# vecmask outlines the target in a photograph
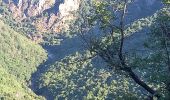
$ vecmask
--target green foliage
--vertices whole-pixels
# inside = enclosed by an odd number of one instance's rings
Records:
[[[125,31],[126,35],[130,36],[131,35],[136,32],[138,32],[145,28],[149,27],[153,24],[156,19],[158,15],[156,14],[159,12],[154,13],[152,16],[151,16],[144,18],[139,19],[135,21],[129,25],[128,26],[128,27]]]
[[[166,4],[170,4],[170,0],[161,0],[164,1],[162,2]]]
[[[95,15],[96,13],[95,17],[94,15],[90,17],[90,22],[88,23],[94,22],[92,21],[96,21],[97,18],[100,22],[100,27],[103,29],[109,26],[110,22],[114,20],[114,16],[112,15],[114,15],[109,9],[110,6],[107,1],[100,2],[96,1],[94,1]]]
[[[118,26],[116,27],[117,24],[111,25],[110,24],[116,23],[120,21],[120,22],[123,20],[117,20],[120,12],[116,12],[118,16],[114,17],[111,16],[113,15],[109,9],[109,6],[113,5],[109,3],[106,1],[103,2],[102,0],[100,1],[96,1],[94,4],[94,8],[90,10],[93,14],[85,14],[84,9],[81,10],[83,10],[80,14],[80,18],[77,23],[77,25],[80,29],[81,35],[83,34],[84,38],[86,39],[85,42],[88,42],[88,47],[90,44],[90,49],[92,49],[92,51],[97,53],[104,61],[114,69],[126,69],[122,67],[126,64],[122,64],[120,60],[125,59],[128,67],[133,68],[134,72],[138,75],[142,74],[140,79],[144,79],[146,81],[146,85],[153,88],[159,92],[162,97],[162,99],[167,99],[169,98],[167,88],[165,84],[168,82],[164,83],[168,79],[169,81],[168,69],[166,65],[165,67],[165,61],[164,61],[167,57],[163,53],[165,52],[160,52],[154,51],[153,54],[155,55],[149,54],[146,51],[144,55],[140,55],[139,58],[135,57],[130,54],[126,54],[126,51],[121,54],[123,55],[122,59],[119,59],[120,56],[119,51],[115,51],[122,47],[120,47],[120,42],[117,41],[123,40],[122,39],[119,32],[122,30],[126,32],[125,36],[139,31],[146,27],[155,26],[154,31],[157,31],[157,36],[152,36],[150,39],[157,48],[163,48],[162,42],[160,34],[161,34],[161,29],[156,25],[158,24],[159,26],[159,22],[156,21],[160,20],[157,15],[160,15],[169,14],[168,10],[165,11],[160,14],[158,14],[158,12],[152,16],[147,18],[143,18],[134,22],[129,25],[125,25],[125,27]],[[164,21],[168,24],[167,29],[169,33],[169,20],[168,16],[165,16],[160,18],[167,21]],[[97,33],[95,32],[97,31],[93,31],[94,27],[96,28],[96,26],[99,26],[99,31],[100,29],[102,30],[101,34],[93,35]],[[90,94],[89,96],[94,99],[95,97],[93,93],[95,93],[94,90],[93,92],[89,92]],[[122,9],[122,7],[121,3],[119,8],[118,6],[118,9]],[[90,36],[86,38],[86,34],[90,34]],[[155,38],[159,38],[158,40],[154,41]],[[133,54],[137,54],[136,50]],[[126,74],[124,73],[120,73],[120,75]],[[160,44],[157,44],[158,41],[160,41]],[[117,29],[121,30],[119,31],[115,30]],[[144,45],[148,46],[148,43]],[[109,34],[106,33],[111,33]],[[144,57],[147,56],[146,58]]]
[[[170,21],[169,8],[164,8],[159,12],[157,17],[152,24],[150,28],[149,38],[146,40],[145,44],[144,44],[147,49],[142,55],[142,57],[139,53],[139,55],[131,56],[131,60],[127,60],[130,62],[132,62],[132,64],[130,65],[137,67],[142,73],[142,77],[143,77],[148,80],[148,81],[151,85],[156,88],[161,95],[161,99],[164,100],[169,100],[170,96],[169,95],[169,88],[170,76],[169,71],[170,73],[169,67],[169,63],[168,58],[170,55],[168,54],[170,51],[169,45],[170,45],[169,33],[167,33],[170,29]],[[165,27],[165,31],[164,29]]]
[[[17,80],[15,76],[10,74],[1,66],[0,67],[0,100],[43,100],[43,98],[41,97],[36,96],[34,93],[22,84],[19,82]]]
[[[42,48],[34,43],[30,41],[23,36],[17,33],[4,24],[1,20],[0,23],[0,43],[1,41],[0,48],[0,63],[3,68],[7,69],[8,72],[18,77],[18,79],[25,80],[29,80],[31,73],[36,70],[36,68],[46,57],[46,55]]]
[[[142,91],[140,91],[139,87],[135,85],[133,81],[126,77],[115,73],[113,72],[96,65],[97,63],[93,64],[90,59],[84,60],[82,60],[88,58],[92,55],[88,52],[82,54],[78,53],[68,56],[61,60],[50,66],[49,65],[49,70],[48,70],[42,75],[40,80],[39,81],[39,88],[38,92],[43,94],[46,95],[50,94],[50,98],[53,99],[66,99],[75,100],[85,98],[83,99],[92,100],[114,99],[119,100],[123,99],[128,100],[144,99],[147,97],[143,95],[140,95]],[[102,63],[101,66],[105,66]]]
[[[44,50],[41,47],[34,43],[29,40],[25,37],[11,29],[10,28],[10,27],[4,24],[3,21],[0,20],[0,99],[5,99],[10,100],[8,99],[27,100],[31,100],[40,98],[36,96],[33,92],[26,87],[26,82],[28,82],[33,72],[36,71],[37,66],[41,63],[46,59],[46,54]]]
[[[44,36],[43,40],[44,40],[42,44],[45,45],[60,45],[60,44],[63,39],[61,39],[54,34],[50,33],[50,34],[45,33],[47,34],[44,34]]]
[[[53,64],[48,66],[49,68],[46,72],[42,74],[40,79],[37,81],[39,85],[37,92],[46,96],[52,99],[68,99],[75,100],[79,99],[96,100],[112,99],[121,100],[133,100],[142,99],[140,100],[148,99],[148,93],[140,87],[132,80],[128,76],[128,74],[121,71],[113,70],[114,68],[120,70],[120,62],[117,55],[118,53],[120,42],[120,30],[115,25],[112,31],[112,23],[116,22],[118,18],[114,15],[114,11],[119,10],[118,11],[122,10],[122,0],[112,0],[112,3],[105,0],[95,0],[92,2],[84,2],[84,6],[89,4],[93,9],[88,6],[81,8],[83,16],[79,16],[80,18],[76,21],[77,25],[76,32],[80,26],[81,27],[78,33],[85,30],[89,31],[91,27],[93,29],[97,24],[101,30],[104,31],[104,35],[100,36],[96,39],[91,38],[91,42],[96,43],[91,48],[96,51],[105,56],[107,52],[114,57],[111,60],[112,70],[109,64],[105,65],[104,63],[98,64],[102,62],[98,57],[92,60],[86,58],[92,57],[91,52],[76,53],[72,55],[67,56],[60,61],[58,61]],[[8,99],[31,100],[44,99],[37,96],[29,90],[25,83],[29,81],[31,74],[35,71],[37,66],[46,58],[46,55],[42,48],[36,44],[30,41],[20,34],[17,33],[4,24],[1,20],[0,23],[0,73],[0,99]],[[162,37],[162,30],[160,27],[160,23],[167,25],[167,29],[169,33],[170,27],[170,18],[169,14],[168,9],[163,9],[162,13],[156,14],[150,17],[140,19],[134,22],[129,25],[125,26],[125,30],[126,36],[141,30],[145,27],[152,27],[149,40],[144,45],[152,51],[144,52],[144,55],[139,55],[135,52],[132,54],[124,54],[127,65],[131,67],[141,78],[145,80],[148,85],[152,87],[160,93],[161,99],[166,100],[170,99],[168,90],[167,85],[170,81],[169,77],[170,77],[168,68],[167,59],[167,55],[164,49],[165,39],[168,40],[167,44],[170,45],[169,37]],[[31,22],[35,18],[24,20],[21,24],[14,21],[5,7],[4,8],[0,8],[0,12],[4,18],[1,18],[5,23],[10,25],[10,26],[17,31],[21,31],[25,34],[30,33],[37,33],[36,29]],[[56,45],[60,44],[60,40],[54,35],[49,35],[45,34],[47,35],[45,39],[46,40],[45,44],[50,45]],[[81,23],[88,24],[90,27],[84,27]],[[66,36],[73,36],[69,33],[65,33]],[[167,0],[163,1],[168,4],[170,2]],[[100,62],[92,62],[97,59]],[[34,3],[38,2],[38,0],[33,0]],[[168,52],[170,49],[168,46]],[[112,10],[112,6],[114,10]]]

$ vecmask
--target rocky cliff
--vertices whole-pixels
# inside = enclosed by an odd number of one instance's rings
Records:
[[[52,32],[58,32],[64,27],[68,27],[65,23],[66,21],[74,18],[74,16],[69,12],[76,11],[79,7],[80,0],[3,0],[6,5],[7,5],[9,9],[12,13],[12,15],[15,20],[20,22],[21,21],[27,18],[35,17],[37,19],[33,21],[33,23],[37,29],[38,30],[41,32],[51,31]]]
[[[36,28],[39,32],[50,32],[48,31],[55,33],[59,32],[64,28],[68,28],[68,25],[65,23],[69,20],[74,18],[74,15],[70,12],[78,10],[79,6],[81,0],[3,0],[6,5],[7,5],[9,9],[12,13],[13,17],[16,21],[21,21],[27,18],[31,18],[34,17],[35,19],[32,23]],[[161,3],[159,2],[162,0],[131,0],[135,3],[130,4],[128,9],[128,16],[129,16],[127,20],[128,22],[132,22],[137,19],[141,18],[150,14],[152,14],[149,12],[153,12],[157,9],[161,7]]]

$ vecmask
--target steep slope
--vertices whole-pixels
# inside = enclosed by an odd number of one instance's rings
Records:
[[[80,61],[81,64],[72,64],[72,60],[75,62],[74,57],[66,56],[66,55],[73,54],[81,47],[80,44],[82,44],[76,41],[81,39],[76,40],[72,38],[73,42],[72,45],[70,40],[67,44],[71,47],[63,46],[65,44],[60,44],[64,47],[62,48],[59,46],[55,48],[54,47],[50,48],[45,48],[48,49],[50,54],[53,59],[54,61],[54,58],[60,58],[63,60],[57,59],[57,62],[51,65],[49,64],[44,65],[43,67],[48,66],[48,70],[47,68],[46,71],[42,71],[42,75],[37,78],[39,80],[37,83],[37,88],[35,92],[38,94],[43,95],[45,96],[47,100],[60,99],[81,99],[84,97],[88,97],[92,99],[94,97],[102,98],[102,96],[111,96],[116,97],[116,96],[120,99],[126,98],[130,100],[133,98],[135,100],[138,96],[141,100],[145,99],[137,95],[141,92],[139,88],[137,88],[138,94],[137,92],[133,93],[136,90],[131,90],[131,87],[128,87],[128,85],[134,85],[133,82],[124,80],[120,80],[117,83],[117,79],[112,79],[114,78],[109,76],[111,73],[107,70],[98,68],[101,66],[92,66],[83,65]],[[150,15],[154,14],[155,12],[161,8],[161,4],[160,1],[153,1],[152,3],[147,1],[148,0],[135,0],[135,4],[130,5],[129,7],[130,11],[128,13],[128,17],[127,22],[128,24],[146,17],[150,18]],[[140,33],[135,33],[135,37],[134,39],[131,35],[128,39],[129,39],[127,44],[125,44],[129,47],[130,42],[132,41],[132,43],[130,49],[135,47],[137,45],[138,48],[141,45],[143,45],[143,41],[146,36],[144,31],[142,35],[140,31]],[[116,73],[114,77],[123,77],[119,79],[124,79],[124,77],[122,76],[116,76]],[[102,65],[100,61],[98,61],[97,64]],[[108,82],[112,80],[114,81],[113,83],[108,83]],[[126,91],[126,93],[125,94],[121,91]],[[126,96],[124,98],[121,94],[125,95]],[[50,58],[49,57],[49,61],[53,60]],[[96,96],[96,95],[98,91],[99,95]],[[136,5],[138,8],[140,9],[136,9]],[[146,10],[142,10],[144,7]],[[144,20],[147,22],[147,18]],[[64,54],[65,54],[65,56],[60,56]],[[135,13],[133,12],[134,10],[135,8]],[[151,23],[152,23],[150,19],[149,21]],[[67,58],[72,58],[71,60],[69,59]],[[96,92],[93,94],[94,90]],[[107,98],[110,99],[114,99],[112,98]],[[68,40],[63,40],[66,41]],[[96,87],[98,88],[93,88]],[[116,94],[111,94],[114,93]]]
[[[22,85],[22,83],[17,81],[16,77],[10,74],[1,66],[0,67],[0,100],[39,100],[39,99],[43,100],[43,98],[41,97],[36,96],[33,92],[26,87]]]
[[[4,5],[6,5],[11,12],[13,17],[16,21],[22,21],[26,19],[35,17],[35,20],[33,20],[33,24],[37,29],[38,30],[42,32],[60,32],[63,27],[65,27],[64,29],[68,28],[68,26],[65,22],[74,18],[74,16],[71,12],[77,10],[79,6],[80,0],[3,0]]]
[[[96,62],[92,64],[91,60],[83,61],[77,61],[77,59],[84,59],[83,57],[87,58],[91,55],[88,52],[84,54],[77,53],[64,57],[62,60],[58,61],[52,65],[49,65],[49,69],[43,74],[41,76],[38,80],[39,84],[36,93],[45,96],[47,100],[63,100],[67,99],[72,100],[96,100],[100,99],[101,100],[113,100],[111,99],[117,100],[121,100],[126,97],[127,99],[128,100],[136,100],[137,93],[140,93],[140,91],[135,92],[135,88],[132,92],[130,87],[127,86],[129,85],[134,86],[134,85],[130,84],[134,82],[126,80],[130,80],[129,79],[110,71],[106,68],[104,68],[105,64],[99,61],[102,61],[100,60],[96,60]],[[126,93],[122,92],[126,90]],[[143,99],[145,98],[141,98],[141,100]]]
[[[38,31],[43,32],[48,32],[57,33],[61,32],[61,30],[69,28],[69,21],[75,18],[74,14],[72,14],[73,11],[77,11],[81,2],[81,0],[3,0],[4,5],[6,5],[11,12],[14,19],[18,21],[22,21],[27,19],[31,19],[32,23],[36,28]],[[127,21],[129,23],[135,20],[130,20],[133,19],[138,19],[144,17],[144,16],[153,14],[154,11],[161,7],[161,0],[131,0],[135,3],[130,4],[128,8],[129,9]],[[90,1],[92,0],[87,0]]]
[[[13,78],[8,80],[9,82],[14,80],[15,80],[17,76],[17,79],[22,80],[29,80],[30,75],[34,69],[28,67],[28,65],[32,65],[32,61],[36,63],[36,61],[41,62],[34,56],[40,54],[31,51],[34,51],[34,49],[24,51],[26,47],[35,48],[35,50],[37,46],[28,45],[19,47],[21,46],[20,45],[25,43],[25,41],[28,43],[32,44],[32,43],[20,35],[17,35],[17,33],[13,33],[15,34],[13,40],[19,40],[17,41],[11,41],[11,36],[12,34],[6,36],[6,34],[2,34],[0,42],[5,42],[1,44],[0,45],[4,51],[0,50],[3,59],[1,60],[2,64],[3,68],[2,71],[6,71],[6,75],[4,74],[1,76],[7,77],[11,75],[15,77]],[[68,7],[70,3],[74,5],[73,1],[77,1],[75,0],[65,0],[66,3],[62,4],[63,8],[60,8],[58,2],[54,3],[47,4],[47,6],[44,5],[44,2],[49,0],[4,0],[7,1],[17,1],[15,2],[10,2],[9,6],[11,11],[14,15],[12,16],[17,19],[36,17],[34,24],[39,31],[43,31],[44,32],[48,30],[52,30],[54,32],[58,32],[58,26],[62,26],[62,21],[60,21],[60,17],[61,19],[63,18],[56,13],[59,11],[55,11],[55,9],[59,10],[59,8],[63,11],[63,15],[70,16],[70,15],[66,12],[70,11]],[[60,65],[60,60],[53,65],[49,65],[50,69],[45,73],[41,76],[40,83],[40,89],[39,94],[46,95],[47,97],[56,98],[64,93],[61,92],[64,90],[60,90],[61,93],[59,93],[57,86],[58,79],[62,79],[64,81],[76,80],[76,78],[70,76],[72,75],[72,74],[65,78],[61,78],[57,76],[59,75],[63,77],[64,77],[68,74],[62,75],[60,75],[60,70],[56,69],[58,68],[58,62]],[[136,11],[136,14],[131,16],[133,18],[137,19],[143,17],[147,17],[145,16],[149,14],[147,13],[151,14],[150,11],[151,7],[149,6],[155,4],[151,4],[145,0],[135,0],[135,1],[137,5],[135,6],[130,8],[132,12],[134,8]],[[63,54],[63,48],[65,52],[64,56],[65,55],[69,55],[69,50],[70,52],[72,48],[74,48],[76,53],[77,45],[77,44],[74,40],[74,42],[71,49],[69,49],[65,47],[61,48],[57,48],[55,52],[57,51],[58,55],[54,54],[52,54],[52,56],[56,56],[56,58],[64,58],[66,57],[61,57],[61,54]],[[14,44],[19,42],[19,44],[18,45],[13,47],[17,50],[10,49],[11,51],[5,50],[12,46],[11,45],[13,42]],[[20,90],[21,88],[21,82],[17,83],[14,81],[14,84],[18,84],[20,85],[15,87]],[[4,90],[2,95],[6,94],[6,92],[11,95],[5,88],[1,89]],[[78,72],[83,73],[84,73],[85,76],[87,71],[83,69]],[[82,77],[82,74],[73,73],[73,75],[80,77]],[[32,9],[29,2],[30,1],[36,1],[33,4]],[[12,95],[16,96],[18,90],[15,90]],[[146,13],[142,13],[143,10],[142,7],[146,8]],[[4,87],[8,87],[12,84],[5,84]],[[84,92],[83,89],[86,90],[86,88],[91,88],[89,87],[84,88],[83,86],[81,92]],[[26,66],[26,67],[17,67],[21,65]],[[70,70],[67,65],[66,68],[66,73],[67,71],[67,67],[70,72]],[[60,84],[62,88],[62,85],[66,83],[64,82]],[[68,84],[68,86],[66,90],[71,87]],[[9,43],[7,39],[5,38],[10,38]],[[136,10],[136,7],[136,6],[140,8]],[[89,94],[89,96],[91,96],[91,92],[87,94]],[[139,15],[139,11],[142,14],[142,15]],[[21,55],[26,55],[29,57],[23,56]],[[48,66],[42,65],[46,68]],[[151,1],[155,2],[157,1],[153,0]],[[71,73],[75,71],[71,70]],[[99,72],[98,76],[99,75],[100,75],[100,70]],[[75,95],[82,96],[78,94],[77,94]],[[100,81],[99,83],[99,88],[100,86]],[[72,92],[70,88],[70,92],[71,93]],[[4,31],[4,28],[1,29]],[[61,0],[57,0],[55,1],[59,1]],[[129,20],[130,24],[131,20]],[[24,38],[23,40],[20,38]],[[35,59],[34,61],[31,59]],[[102,70],[101,74],[103,74]],[[108,76],[106,75],[106,77],[110,77]],[[72,94],[68,95],[72,96]],[[150,4],[147,6],[145,5]],[[151,12],[155,12],[155,9],[154,11]],[[71,84],[72,86],[72,83],[68,83]],[[79,84],[76,85],[79,86]],[[63,2],[62,0],[61,3]],[[44,6],[39,6],[42,5]],[[39,64],[38,62],[37,65]],[[81,79],[80,82],[81,84]],[[101,80],[104,81],[106,80]],[[2,83],[3,84],[6,82]],[[8,90],[11,91],[13,90]]]
[[[28,89],[27,85],[29,81],[31,75],[35,70],[36,72],[36,67],[46,59],[46,54],[44,50],[38,45],[32,42],[20,34],[16,32],[11,29],[0,20],[0,81],[0,100],[1,98],[12,99],[17,99],[21,100],[25,99],[30,100],[38,98],[36,99],[40,98],[39,97],[35,95],[32,91]]]

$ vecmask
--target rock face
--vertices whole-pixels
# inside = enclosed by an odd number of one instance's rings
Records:
[[[80,4],[80,0],[3,0],[8,6],[13,15],[13,18],[18,21],[22,21],[24,19],[31,17],[36,17],[36,19],[33,23],[38,31],[43,32],[53,32],[55,33],[60,32],[65,26],[65,29],[68,28],[68,25],[64,23],[67,22],[69,20],[74,19],[74,15],[70,13],[70,12],[78,10]],[[137,19],[147,16],[152,13],[149,12],[155,12],[153,11],[161,7],[161,0],[131,0],[135,3],[130,4],[128,9],[128,16],[129,16],[127,20],[128,22],[132,22]]]
[[[31,17],[36,17],[36,19],[33,23],[37,29],[38,30],[41,32],[45,32],[47,31],[54,32],[58,32],[64,27],[68,27],[65,23],[66,21],[74,18],[73,14],[69,13],[72,11],[76,11],[79,8],[80,0],[4,0],[4,2],[8,5],[9,9],[12,13],[13,17],[16,21],[21,21],[24,19]]]
[[[59,10],[61,14],[61,16],[68,16],[70,11],[74,11],[78,9],[79,7],[80,0],[65,0],[65,3],[64,3],[59,6]]]

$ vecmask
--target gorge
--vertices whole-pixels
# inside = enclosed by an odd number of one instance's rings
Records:
[[[70,30],[70,26],[75,19],[76,21],[76,16],[74,13],[79,11],[80,9],[81,0],[2,0],[2,5],[5,6],[10,13],[8,16],[12,17],[12,19],[16,25],[14,28],[14,31],[16,27],[32,28],[30,31],[24,30],[24,34],[21,34],[34,44],[40,46],[42,50],[40,53],[42,60],[41,63],[39,62],[35,70],[31,72],[29,80],[26,81],[26,87],[29,91],[34,92],[32,96],[37,98],[41,100],[45,99],[48,100],[63,100],[67,99],[74,100],[81,100],[82,98],[87,99],[86,97],[92,98],[91,97],[96,96],[95,100],[97,100],[97,96],[101,96],[102,100],[104,95],[106,100],[116,98],[115,95],[119,95],[120,97],[125,98],[121,95],[129,96],[129,98],[133,97],[137,99],[139,94],[141,100],[147,96],[148,96],[147,92],[143,89],[136,85],[130,80],[122,80],[127,77],[124,75],[119,75],[114,73],[107,68],[107,64],[103,63],[101,59],[96,58],[86,62],[79,61],[75,64],[70,63],[71,61],[75,61],[79,58],[81,58],[83,54],[86,50],[83,40],[81,36],[72,34],[67,36],[67,30]],[[134,22],[138,23],[139,21],[143,21],[141,29],[137,30],[125,38],[124,49],[128,52],[131,50],[137,50],[135,49],[143,50],[145,49],[144,44],[147,38],[150,31],[148,31],[150,27],[154,23],[148,18],[155,18],[156,13],[157,13],[164,7],[160,0],[133,0],[128,6],[125,19],[125,26],[133,26]],[[135,68],[136,73],[142,77],[144,77],[140,73],[145,73],[147,72],[137,71],[141,68]],[[38,42],[34,41],[29,37],[38,37],[42,38]],[[0,20],[6,20],[6,16],[4,17],[2,12]],[[111,94],[110,91],[115,91],[116,94]],[[32,62],[36,61],[36,57],[40,55],[38,54]],[[123,94],[122,91],[126,91],[127,93]],[[135,89],[131,89],[134,85]],[[25,58],[26,62],[29,59]],[[130,83],[134,84],[131,87]],[[0,94],[0,100],[1,100],[1,92]],[[151,25],[147,24],[151,22]],[[48,57],[45,59],[45,55]],[[155,87],[159,89],[159,86]],[[140,95],[141,92],[144,95]],[[54,44],[50,41],[55,42]],[[19,29],[17,31],[21,32]],[[20,48],[19,46],[15,48]],[[17,92],[17,97],[19,94]],[[94,92],[94,95],[91,94]],[[96,0],[101,1],[103,0]]]

